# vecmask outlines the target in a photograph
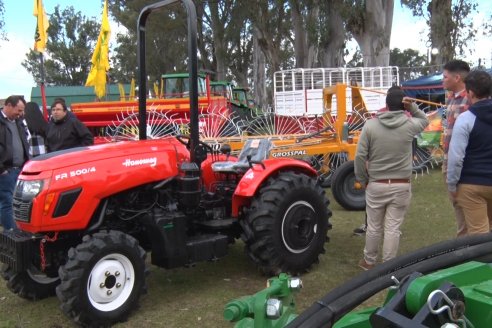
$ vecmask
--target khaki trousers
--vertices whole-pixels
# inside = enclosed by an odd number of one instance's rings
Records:
[[[451,198],[448,192],[449,200],[453,207],[455,215],[457,231],[457,237],[461,237],[464,236],[468,234],[467,230],[467,226],[465,222],[465,214],[464,214],[462,206]],[[446,173],[444,173],[444,181],[446,182],[447,180]],[[447,188],[447,183],[446,186]]]
[[[457,197],[456,202],[463,210],[467,233],[468,235],[484,233],[490,232],[492,225],[492,186],[488,186],[467,184],[458,184],[457,189]]]
[[[384,262],[396,257],[398,251],[401,232],[400,229],[409,206],[411,198],[411,183],[384,183],[370,182],[366,189],[366,204],[367,222],[366,241],[364,251],[364,259],[369,264],[375,264],[377,260],[379,247],[382,238],[383,239],[382,260]]]

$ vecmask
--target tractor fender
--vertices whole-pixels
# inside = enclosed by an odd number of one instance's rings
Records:
[[[239,214],[240,208],[250,203],[252,197],[254,197],[263,183],[269,178],[277,174],[281,171],[289,171],[300,172],[315,178],[317,176],[317,172],[307,163],[303,161],[294,159],[283,158],[281,159],[268,159],[263,161],[263,164],[253,164],[253,167],[246,172],[240,181],[233,195],[232,202],[232,216],[236,218]]]

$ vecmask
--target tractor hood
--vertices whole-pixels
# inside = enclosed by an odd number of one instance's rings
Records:
[[[140,154],[159,154],[172,152],[177,154],[178,161],[188,159],[183,156],[189,154],[185,147],[174,138],[165,138],[167,139],[136,141],[131,141],[112,143],[86,147],[80,147],[59,151],[38,156],[26,163],[23,169],[23,174],[33,174],[49,170],[55,170],[87,163],[104,161],[108,159],[123,158],[122,165],[127,167],[139,164],[134,157]],[[151,158],[145,159],[143,158],[139,160],[144,164],[156,165],[151,162]],[[149,163],[143,163],[146,159]]]
[[[88,223],[88,219],[85,213],[94,213],[102,200],[124,191],[134,188],[163,181],[178,176],[180,163],[187,161],[189,153],[185,146],[180,143],[174,138],[155,140],[131,141],[76,148],[64,151],[55,152],[37,157],[26,164],[19,176],[18,185],[16,189],[17,196],[22,198],[24,202],[32,202],[31,220],[28,215],[16,217],[18,225],[24,230],[35,232],[43,230],[59,231],[64,230],[76,230],[85,229]],[[30,189],[26,186],[42,186],[35,195],[29,194]],[[61,214],[54,210],[59,208],[63,203],[66,211]],[[44,212],[48,209],[55,215],[56,221]],[[69,196],[70,202],[66,201]]]

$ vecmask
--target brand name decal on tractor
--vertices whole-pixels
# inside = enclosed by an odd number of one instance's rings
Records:
[[[157,160],[156,156],[151,158],[138,159],[136,160],[126,159],[122,164],[123,166],[128,167],[143,165],[150,164],[150,167],[152,167],[156,166]]]
[[[91,173],[96,172],[96,168],[94,167],[88,167],[90,168],[85,168],[73,170],[74,171],[65,172],[58,174],[55,177],[55,181],[63,179],[70,177],[74,177]]]
[[[274,157],[285,157],[298,156],[302,156],[307,154],[306,150],[295,150],[291,151],[288,151],[272,153],[270,154]]]
[[[250,172],[246,174],[245,174],[243,178],[243,179],[248,180],[253,180],[254,178],[254,172]]]

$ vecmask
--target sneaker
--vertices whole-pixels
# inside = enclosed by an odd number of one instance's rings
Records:
[[[374,264],[369,264],[364,260],[366,259],[362,259],[358,262],[358,266],[364,270],[366,271],[371,269],[376,265]]]
[[[353,234],[357,236],[360,236],[365,235],[367,229],[367,225],[365,224],[364,224],[359,227],[353,230]]]

